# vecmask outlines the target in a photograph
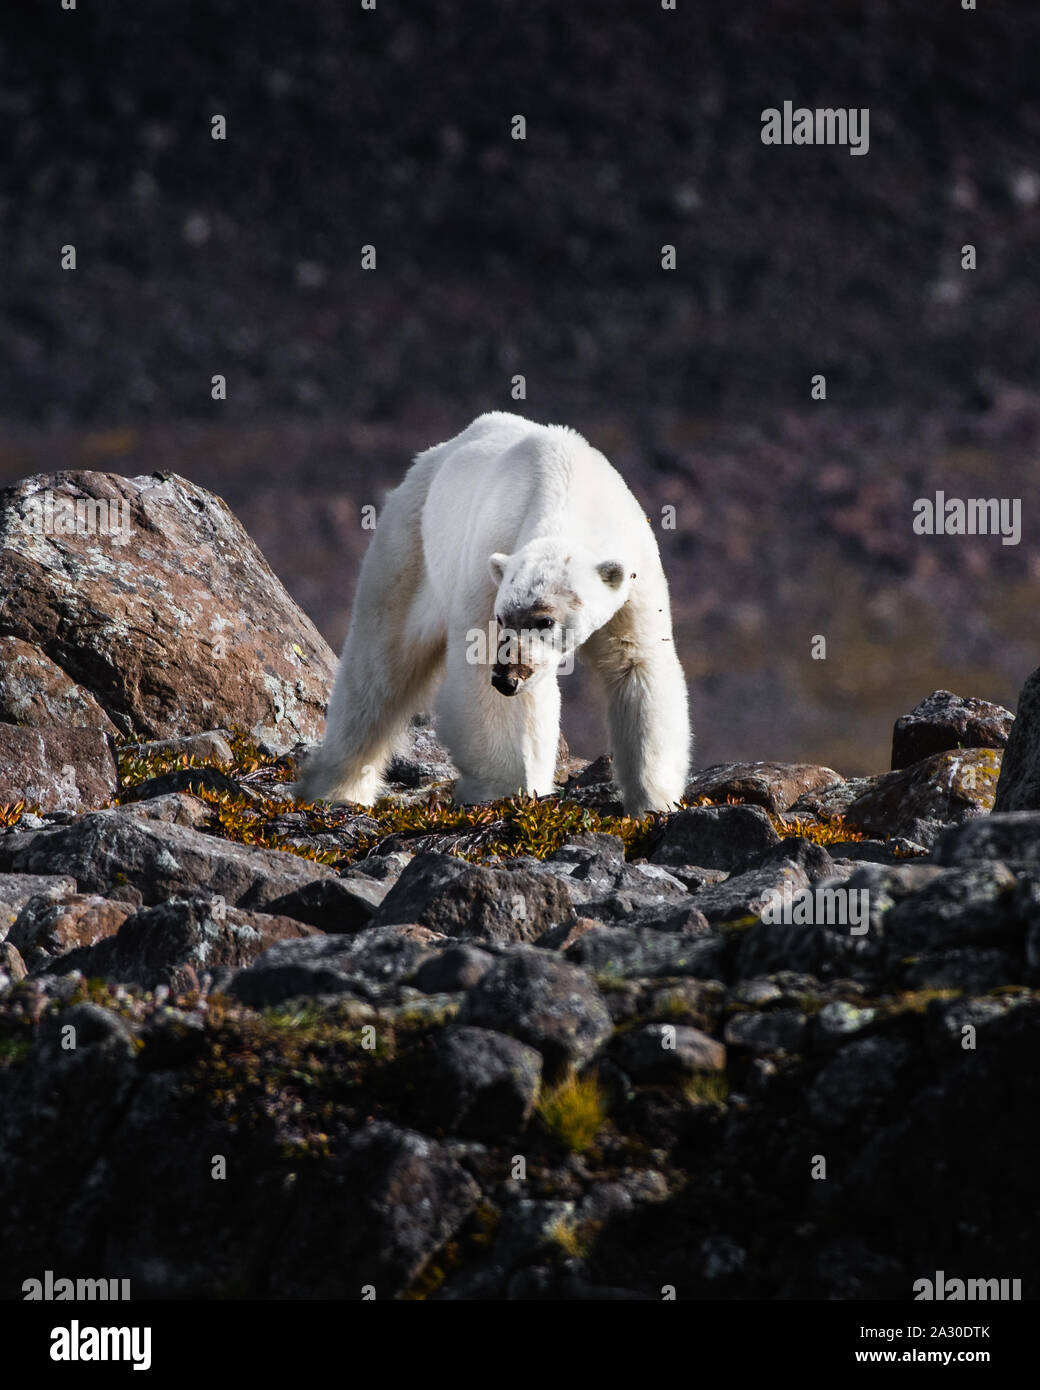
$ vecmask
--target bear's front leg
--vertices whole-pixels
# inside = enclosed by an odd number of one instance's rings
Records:
[[[518,794],[543,795],[553,791],[559,735],[561,699],[555,672],[549,671],[511,696],[500,693],[491,684],[492,664],[467,660],[469,649],[464,639],[449,643],[445,676],[437,707],[437,730],[460,773],[455,789],[455,801],[464,804],[493,800]]]
[[[585,652],[593,660],[604,685],[615,773],[626,815],[641,817],[652,811],[674,810],[685,790],[692,744],[686,682],[673,642],[663,581],[651,591],[649,603],[643,594],[625,607],[587,642]]]

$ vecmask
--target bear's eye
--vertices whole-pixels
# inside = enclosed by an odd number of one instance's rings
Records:
[[[553,618],[548,616],[537,616],[530,619],[530,625],[533,629],[542,630],[547,630],[551,628],[555,625]]]

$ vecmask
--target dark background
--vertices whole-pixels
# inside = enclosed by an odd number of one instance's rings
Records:
[[[1040,7],[983,0],[972,13],[953,0],[681,0],[675,14],[648,0],[379,2],[373,14],[352,0],[262,4],[241,0],[82,0],[74,13],[49,0],[5,17],[1,51],[0,484],[32,472],[84,466],[130,474],[170,468],[217,490],[240,515],[289,589],[338,648],[365,542],[358,513],[398,480],[412,455],[493,407],[574,425],[612,459],[655,519],[674,504],[678,529],[658,533],[672,588],[679,646],[691,682],[699,764],[730,758],[809,758],[850,773],[886,767],[891,721],[937,685],[1009,703],[1036,660],[1036,499],[1040,296]],[[913,536],[912,501],[942,488],[948,495],[1022,498],[1023,540]],[[870,152],[761,144],[761,109],[794,104],[870,108]],[[593,756],[603,741],[589,690],[574,676],[565,728],[576,751]],[[828,401],[809,400],[813,373],[827,374]],[[828,637],[828,660],[808,659],[813,634]],[[977,245],[979,269],[960,269],[960,246]],[[212,374],[227,375],[228,400],[210,400]],[[212,114],[227,116],[228,140],[210,140]],[[362,244],[377,246],[378,270],[360,270]],[[76,244],[78,269],[60,270],[62,244]],[[660,269],[661,244],[676,246],[678,270]],[[511,401],[510,378],[526,376],[528,400]],[[515,113],[527,117],[527,142],[509,138]]]

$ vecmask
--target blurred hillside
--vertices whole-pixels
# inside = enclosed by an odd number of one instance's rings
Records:
[[[170,467],[221,493],[241,516],[281,577],[335,646],[342,640],[364,539],[358,512],[399,478],[411,454],[493,407],[572,424],[612,457],[652,515],[675,505],[676,531],[659,531],[694,699],[699,758],[807,757],[853,772],[886,766],[890,721],[937,685],[1009,703],[1036,662],[1038,370],[1040,182],[1040,9],[983,6],[974,13],[921,0],[738,0],[665,12],[653,3],[389,3],[372,12],[331,0],[276,9],[233,0],[110,0],[73,11],[22,7],[0,40],[0,109],[6,134],[0,194],[0,483],[36,470],[85,466],[131,473]],[[760,111],[783,103],[870,107],[870,153],[762,146]],[[935,493],[1022,498],[1023,542],[1004,548],[998,538],[914,537],[911,503]],[[579,752],[599,750],[595,709],[574,677],[567,733]],[[814,372],[827,374],[828,401],[809,401]],[[828,661],[808,659],[814,633],[828,636]],[[960,246],[978,246],[978,270],[960,270]],[[210,400],[210,376],[227,375],[228,400]],[[76,244],[77,271],[60,270],[59,247]],[[362,244],[377,246],[378,270],[359,270]],[[509,400],[512,374],[527,377],[527,401]],[[212,114],[227,116],[228,140],[210,140]],[[508,138],[514,114],[526,115],[527,141]],[[660,270],[663,243],[676,245],[677,270]]]

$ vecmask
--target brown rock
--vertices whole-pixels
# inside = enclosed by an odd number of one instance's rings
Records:
[[[13,635],[1,635],[0,640],[0,720],[32,727],[89,727],[116,734],[116,727],[89,691],[78,685],[38,647]]]
[[[0,804],[23,800],[46,811],[76,812],[99,808],[111,801],[118,789],[118,773],[109,735],[96,728],[29,728],[0,723]]]
[[[63,902],[53,903],[42,897],[34,899],[23,909],[7,937],[31,965],[35,964],[40,951],[52,956],[60,956],[73,949],[92,946],[115,933],[135,909],[130,905],[92,894],[74,894]]]
[[[800,796],[819,791],[843,781],[840,774],[829,768],[811,764],[789,764],[761,761],[750,763],[735,763],[712,766],[695,775],[687,784],[686,799],[691,802],[703,796],[719,801],[729,798],[742,802],[759,805],[776,814],[786,812]]]
[[[0,720],[39,716],[53,723],[49,702],[56,694],[68,706],[81,699],[97,718],[96,707],[125,735],[160,739],[209,730],[221,724],[240,724],[283,746],[319,737],[335,668],[334,654],[286,592],[243,527],[219,498],[177,475],[153,474],[133,479],[91,471],[38,475],[0,492],[0,591],[5,597],[1,630],[30,648],[16,678],[0,690]],[[53,521],[40,533],[48,493],[53,504],[85,508],[83,534],[56,534]],[[117,518],[118,526],[106,534],[97,518]]]

